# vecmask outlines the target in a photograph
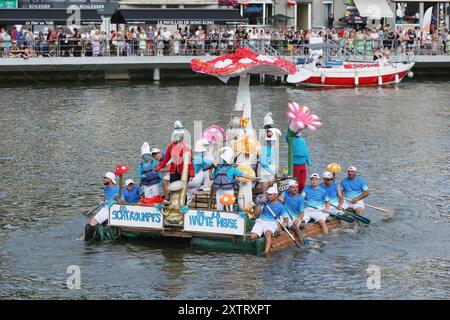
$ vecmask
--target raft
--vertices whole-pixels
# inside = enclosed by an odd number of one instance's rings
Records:
[[[162,240],[170,238],[188,241],[189,247],[195,250],[200,250],[249,254],[260,256],[264,255],[265,239],[251,240],[248,227],[245,236],[236,236],[220,237],[216,235],[205,236],[192,234],[181,231],[171,230],[169,229],[162,232],[136,231],[131,231],[127,228],[122,228],[104,225],[99,225],[97,229],[98,235],[95,239],[101,241],[142,239],[143,240],[153,240],[157,239]],[[283,231],[275,236],[272,241],[271,252],[279,251],[295,245],[292,240],[286,232]],[[322,235],[321,227],[318,223],[307,224],[302,231],[305,238],[313,238]],[[330,232],[340,227],[345,227],[349,225],[336,219],[327,222],[327,226]],[[290,231],[294,238],[302,245],[302,241],[295,233]]]

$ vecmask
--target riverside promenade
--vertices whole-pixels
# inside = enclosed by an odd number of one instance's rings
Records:
[[[29,81],[37,80],[41,81],[90,79],[95,80],[117,80],[140,79],[151,79],[156,81],[173,78],[190,78],[199,77],[199,75],[191,71],[190,61],[195,58],[205,60],[213,58],[213,56],[206,55],[202,56],[140,56],[106,57],[35,57],[26,59],[22,58],[14,58],[0,59],[0,81]],[[416,76],[422,75],[427,76],[433,75],[450,77],[450,55],[417,55],[410,58],[417,63],[412,70]],[[295,56],[287,56],[286,59],[294,61]]]

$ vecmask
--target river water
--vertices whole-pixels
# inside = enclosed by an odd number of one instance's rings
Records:
[[[117,163],[129,163],[134,178],[140,155],[140,147],[145,140],[162,149],[167,145],[174,119],[180,119],[187,128],[193,129],[193,120],[202,120],[205,126],[214,123],[227,125],[231,117],[237,86],[208,80],[167,82],[161,84],[126,82],[10,86],[2,83],[0,99],[1,112],[0,123],[0,298],[29,299],[55,298],[84,299],[108,298],[171,299],[413,299],[450,299],[450,221],[449,164],[450,82],[413,80],[401,83],[398,87],[327,90],[302,89],[280,85],[252,85],[254,126],[261,127],[265,113],[272,110],[278,128],[286,129],[286,103],[291,99],[310,106],[323,120],[324,126],[315,133],[306,133],[313,164],[312,171],[322,172],[328,162],[337,162],[344,168],[355,165],[373,190],[366,203],[395,210],[393,217],[368,208],[366,215],[373,222],[368,226],[359,226],[330,234],[301,251],[295,247],[263,257],[243,254],[195,251],[183,243],[153,242],[111,242],[86,245],[80,238],[87,220],[83,215],[95,206],[101,195],[103,172],[112,171]],[[66,285],[67,268],[73,264],[81,269],[81,290],[69,290]],[[379,290],[366,284],[377,284],[368,277],[375,276],[380,275]],[[281,147],[282,161],[286,163],[287,147],[283,140]]]

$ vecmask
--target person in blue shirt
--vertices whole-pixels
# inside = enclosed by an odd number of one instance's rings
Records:
[[[304,214],[303,220],[305,224],[309,222],[311,218],[318,222],[320,225],[324,234],[328,234],[328,229],[326,225],[326,219],[328,216],[327,212],[328,212],[330,206],[330,202],[327,193],[324,189],[319,186],[320,178],[319,174],[313,173],[311,176],[311,184],[306,186],[303,190],[302,195],[305,200],[305,204],[306,208]]]
[[[160,170],[158,172],[159,176],[162,180],[161,184],[160,182],[160,187],[162,187],[164,199],[168,199],[168,189],[167,189],[170,183],[170,165],[173,161],[171,159],[166,166]],[[157,148],[152,148],[151,153],[152,156],[155,161],[153,161],[152,167],[153,171],[159,163],[163,160],[165,156],[165,152]]]
[[[334,180],[334,176],[332,172],[325,171],[322,176],[323,176],[323,182],[318,185],[323,188],[327,193],[328,197],[330,201],[330,209],[329,207],[330,212],[335,213],[338,211],[342,210],[343,206],[344,199],[343,194],[341,188]]]
[[[127,179],[125,183],[126,188],[122,191],[121,199],[120,203],[123,204],[136,204],[140,201],[141,197],[141,195],[143,192],[140,187],[135,185],[133,180],[131,179]]]
[[[272,186],[267,190],[266,194],[263,194],[260,198],[260,202],[256,207],[254,212],[256,216],[260,215],[256,220],[254,225],[251,231],[251,239],[256,240],[264,234],[265,240],[265,253],[269,253],[271,246],[273,237],[277,229],[278,224],[281,217],[286,214],[285,208],[282,204],[278,199],[278,191],[276,186]]]
[[[108,220],[109,216],[109,206],[115,202],[116,198],[119,193],[119,187],[116,183],[115,178],[115,174],[111,172],[106,172],[103,178],[104,180],[104,194],[103,201],[99,201],[99,206],[103,206],[95,216],[91,220],[85,227],[85,240],[89,240],[92,237],[97,225],[101,224]]]
[[[306,183],[307,166],[309,167],[311,166],[311,162],[308,147],[306,140],[302,137],[301,132],[296,134],[293,138],[293,174],[297,179],[299,186],[299,192],[301,193]],[[289,129],[285,136],[286,142],[290,143],[288,138],[290,133]]]
[[[361,215],[364,213],[364,204],[363,199],[369,195],[368,187],[365,181],[361,177],[357,176],[357,170],[355,166],[350,166],[347,171],[348,177],[341,181],[341,188],[344,196],[344,200],[343,207],[346,210],[350,209],[354,210],[356,214]]]
[[[234,162],[234,153],[231,147],[224,147],[220,156],[223,162],[217,166],[214,170],[210,171],[210,180],[213,180],[212,186],[216,191],[216,206],[217,210],[224,210],[224,205],[220,201],[223,195],[228,194],[234,194],[234,190],[237,184],[236,181],[236,177],[243,177],[252,181],[255,180],[255,177],[246,174],[242,172],[232,165]]]
[[[284,204],[287,213],[283,217],[285,224],[291,227],[294,222],[298,226],[304,216],[304,212],[305,206],[303,197],[299,194],[298,183],[294,180],[290,180],[288,186],[288,190],[284,191],[279,197],[279,201]]]
[[[212,169],[212,162],[204,158],[204,153],[206,152],[206,148],[209,144],[208,140],[204,139],[199,139],[196,143],[194,150],[195,154],[193,161],[194,168],[195,172],[195,176],[188,184],[188,196],[187,203],[189,204],[192,200],[196,191],[201,190],[208,190],[211,186],[212,182],[209,178],[208,169]]]

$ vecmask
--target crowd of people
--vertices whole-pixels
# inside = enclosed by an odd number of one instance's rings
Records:
[[[312,37],[317,37],[332,41],[341,45],[348,53],[357,54],[372,54],[374,50],[387,48],[396,53],[437,54],[450,54],[450,37],[447,26],[443,25],[430,33],[421,31],[419,27],[404,29],[397,31],[390,27],[381,25],[376,28],[342,28],[338,29],[332,28],[316,31],[308,30],[298,30],[294,27],[278,28],[263,27],[259,28],[211,26],[206,29],[199,25],[195,30],[188,27],[181,28],[171,31],[166,27],[144,26],[120,28],[108,34],[93,27],[82,32],[76,29],[72,31],[66,30],[62,27],[35,34],[31,28],[0,28],[0,57],[37,57],[124,56],[200,55],[219,55],[232,52],[238,47],[247,46],[266,51],[271,47],[283,55],[300,55],[305,53],[305,48],[301,45],[308,44]]]
[[[247,151],[236,152],[235,147],[227,146],[216,150],[217,145],[204,137],[196,141],[192,156],[191,150],[184,140],[185,132],[180,121],[175,121],[170,143],[164,152],[146,142],[141,147],[141,156],[137,172],[139,185],[131,179],[126,179],[125,186],[121,194],[114,172],[107,172],[104,176],[104,196],[99,205],[103,207],[86,226],[85,239],[89,240],[95,232],[96,226],[106,222],[109,217],[109,208],[115,203],[133,205],[157,198],[164,199],[166,206],[171,203],[167,200],[173,196],[173,184],[184,180],[188,189],[187,204],[191,203],[196,192],[208,190],[214,191],[216,201],[214,210],[229,211],[245,211],[251,213],[255,220],[251,232],[251,238],[255,240],[263,236],[266,238],[265,253],[270,251],[272,239],[280,228],[291,228],[295,232],[301,233],[300,229],[312,221],[318,222],[324,234],[328,233],[326,221],[329,215],[344,210],[352,210],[360,216],[364,213],[364,199],[369,195],[367,185],[353,165],[347,169],[347,177],[337,184],[335,172],[325,171],[321,176],[317,173],[310,174],[310,184],[306,183],[306,173],[311,164],[307,143],[301,132],[296,132],[293,138],[293,176],[288,181],[288,188],[281,193],[277,184],[279,168],[277,161],[281,131],[275,128],[271,112],[264,117],[264,135],[261,139],[261,150],[256,162],[250,169],[246,169],[244,164],[248,159]],[[236,199],[228,200],[233,198],[236,190],[244,187],[240,183],[250,183],[252,198],[248,208]],[[257,180],[260,185],[259,194],[255,194]],[[189,151],[189,158],[185,158],[185,151]]]

